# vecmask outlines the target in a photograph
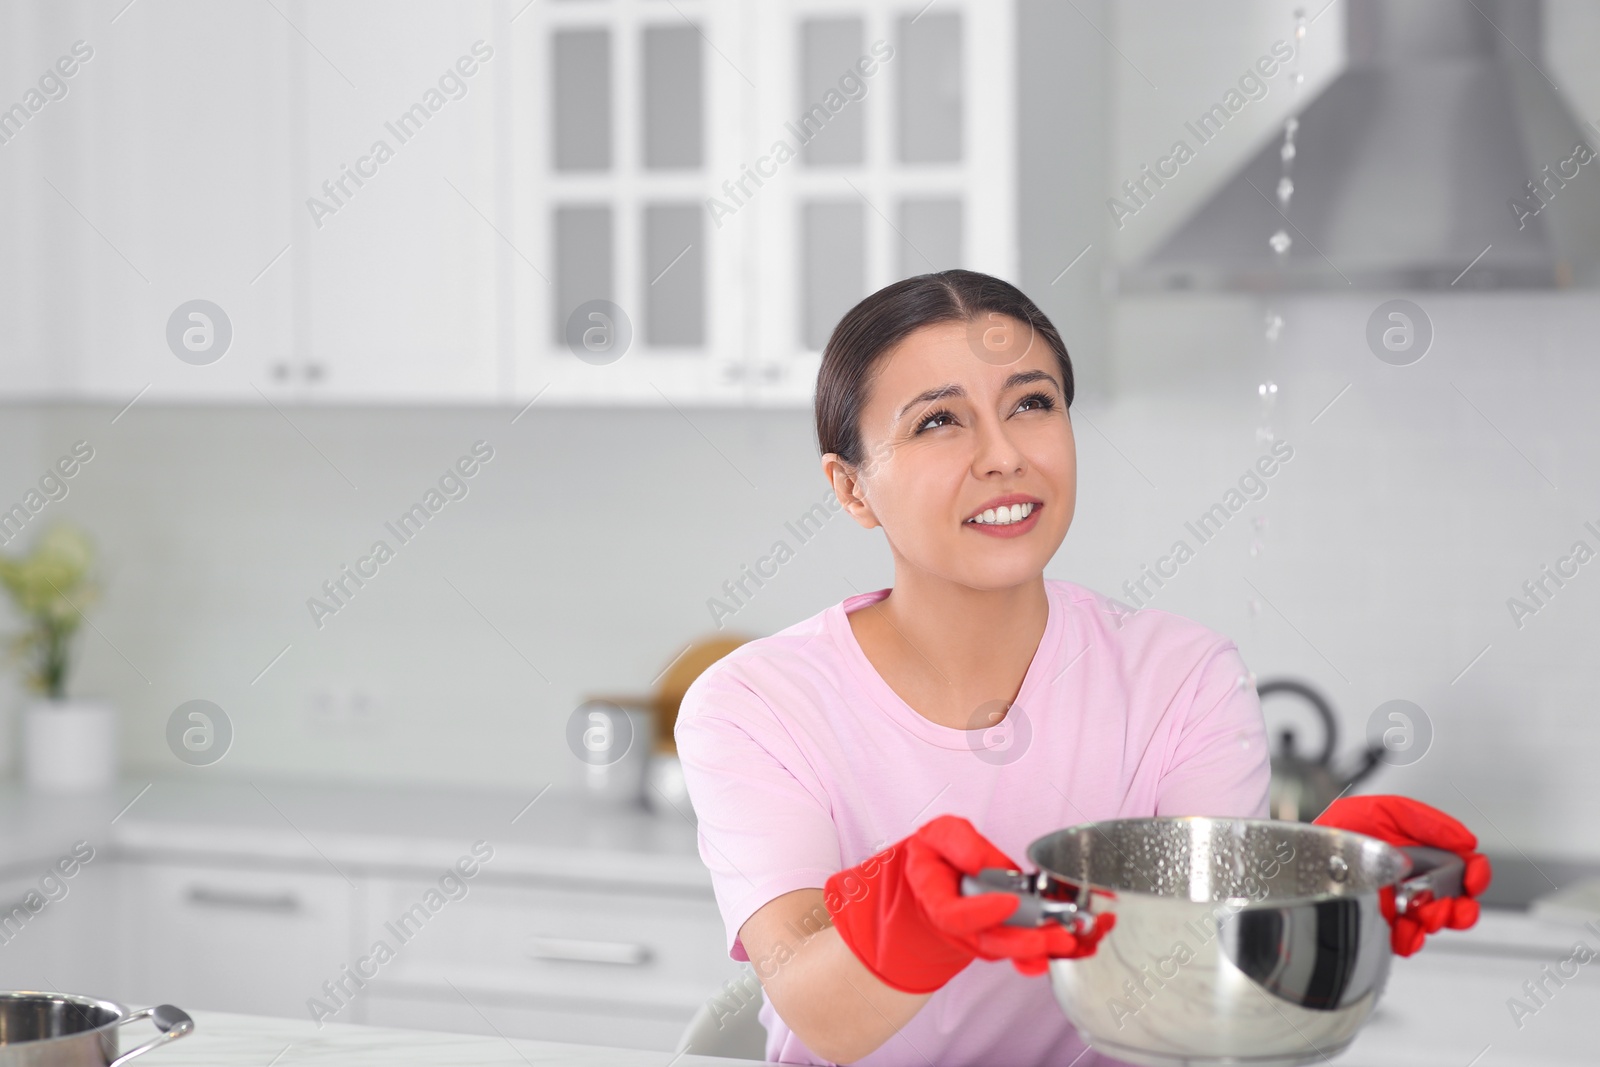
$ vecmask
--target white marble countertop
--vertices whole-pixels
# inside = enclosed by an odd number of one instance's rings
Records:
[[[495,847],[495,860],[484,872],[492,876],[551,876],[633,881],[709,892],[709,877],[698,855],[694,823],[690,813],[605,805],[560,789],[530,788],[526,794],[431,787],[339,786],[277,781],[199,783],[160,779],[127,781],[106,793],[74,796],[43,796],[11,783],[0,788],[0,872],[54,858],[81,838],[96,847],[175,855],[197,854],[369,869],[412,869],[448,866],[474,841],[485,840]]]
[[[320,1028],[310,1021],[210,1012],[194,1012],[195,1031],[133,1061],[141,1067],[295,1067],[314,1064],[369,1065],[373,1067],[449,1067],[453,1065],[503,1065],[507,1067],[669,1067],[729,1067],[738,1061],[697,1056],[527,1040],[327,1023]],[[126,1052],[155,1033],[147,1023],[133,1023],[123,1031],[121,1050]]]
[[[1539,978],[1542,966],[1565,957],[1578,939],[1600,949],[1600,936],[1578,925],[1551,923],[1515,912],[1489,913],[1473,932],[1443,935],[1415,958],[1395,960],[1387,990],[1375,1013],[1349,1050],[1334,1061],[1341,1067],[1586,1067],[1600,1060],[1600,1034],[1592,1021],[1600,1017],[1600,957],[1552,993],[1535,1014],[1514,1020],[1507,1007],[1508,997],[1524,997],[1522,982]],[[411,1031],[329,1023],[320,1028],[310,1021],[195,1011],[196,1031],[138,1061],[142,1066],[293,1067],[297,1064],[445,1065],[472,1064],[530,1067],[558,1064],[578,1067],[729,1067],[737,1061],[654,1052],[449,1033]],[[124,1033],[124,1050],[145,1039],[148,1028],[136,1023]]]

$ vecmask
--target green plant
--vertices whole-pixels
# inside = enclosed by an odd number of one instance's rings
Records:
[[[11,558],[0,556],[0,582],[27,625],[11,642],[13,656],[26,664],[24,679],[29,688],[53,700],[64,699],[71,641],[84,618],[81,609],[94,600],[98,591],[88,576],[94,561],[93,545],[84,533],[70,526],[58,525],[43,533],[29,554]]]

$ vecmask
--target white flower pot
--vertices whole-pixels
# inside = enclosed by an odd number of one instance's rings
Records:
[[[87,792],[111,787],[116,780],[116,709],[104,702],[80,700],[35,702],[26,710],[23,751],[25,779],[31,789],[54,792]]]

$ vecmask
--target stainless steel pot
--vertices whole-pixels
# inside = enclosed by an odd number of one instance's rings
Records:
[[[185,1012],[169,1004],[133,1011],[115,1002],[74,995],[25,991],[0,992],[0,1067],[120,1067],[146,1052],[192,1032],[194,1023]],[[148,1017],[161,1032],[157,1036],[124,1054],[118,1055],[119,1027]]]
[[[1085,1041],[1109,1056],[1150,1067],[1227,1064],[1278,1067],[1321,1061],[1344,1050],[1367,1019],[1385,987],[1391,958],[1390,929],[1380,910],[1379,891],[1391,886],[1401,914],[1436,897],[1460,895],[1464,864],[1454,853],[1422,848],[1400,849],[1365,835],[1313,825],[1267,820],[1184,817],[1114,820],[1071,827],[1037,839],[1027,852],[1038,873],[989,870],[963,881],[963,892],[1007,891],[1023,898],[1011,925],[1035,925],[1055,920],[1074,930],[1091,930],[1097,914],[1113,912],[1117,921],[1090,957],[1051,961],[1051,981],[1058,1002]]]

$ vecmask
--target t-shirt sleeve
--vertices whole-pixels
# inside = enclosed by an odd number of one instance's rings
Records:
[[[675,729],[676,744],[697,821],[700,855],[711,873],[714,890],[726,928],[730,956],[737,961],[749,959],[737,935],[747,919],[770,900],[798,889],[819,888],[842,866],[837,830],[824,792],[803,753],[764,699],[727,670],[716,670],[699,678],[684,697]]]
[[[1193,815],[1219,817],[1265,818],[1269,813],[1270,763],[1264,720],[1258,695],[1235,644],[1225,640],[1211,650],[1198,669],[1191,706],[1158,789],[1157,816]]]

